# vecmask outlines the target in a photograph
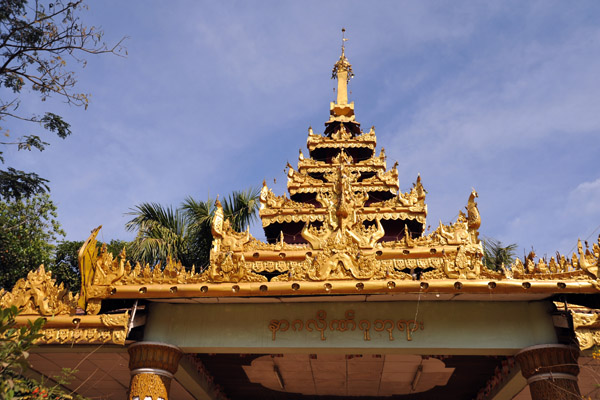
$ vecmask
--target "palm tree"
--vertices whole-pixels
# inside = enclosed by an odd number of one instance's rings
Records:
[[[198,201],[191,197],[188,197],[181,206],[182,211],[185,216],[187,225],[189,229],[188,232],[189,237],[188,246],[190,257],[194,259],[194,265],[203,267],[209,264],[209,254],[212,243],[211,225],[215,210],[214,202],[210,197],[205,201]]]
[[[209,254],[212,242],[211,225],[215,210],[214,202],[210,197],[205,201],[199,201],[189,196],[178,209],[174,210],[170,207],[164,207],[156,203],[143,203],[135,207],[129,214],[135,217],[126,224],[127,230],[139,232],[129,248],[132,258],[154,265],[159,262],[165,263],[168,257],[180,261],[187,267],[194,265],[203,268],[209,264]],[[244,230],[257,218],[260,190],[254,187],[244,191],[235,191],[223,200],[223,206],[225,217],[230,219],[232,227],[238,231]]]
[[[165,263],[168,257],[183,262],[187,261],[188,233],[188,227],[185,219],[180,210],[169,207],[164,207],[157,203],[142,203],[134,208],[129,214],[135,217],[125,224],[128,231],[137,231],[136,237],[130,244],[128,249],[134,259],[153,265],[159,262]]]
[[[518,246],[517,244],[510,244],[505,247],[501,241],[487,237],[482,240],[484,254],[483,263],[488,269],[500,271],[503,265],[507,267],[516,259],[516,250]]]
[[[230,219],[232,228],[238,231],[243,231],[253,222],[257,219],[257,214],[260,204],[259,198],[260,194],[260,189],[254,188],[250,188],[244,191],[235,191],[226,198],[223,203],[223,209],[225,217]]]

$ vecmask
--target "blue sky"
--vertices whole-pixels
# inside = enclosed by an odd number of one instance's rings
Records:
[[[474,187],[478,192],[483,234],[528,250],[533,247],[539,255],[573,251],[578,237],[597,240],[600,214],[600,1],[525,1],[377,1],[281,1],[105,1],[90,2],[85,22],[102,26],[110,43],[126,35],[127,58],[105,56],[89,58],[87,67],[79,72],[79,91],[93,94],[87,111],[55,102],[40,103],[33,97],[24,100],[20,110],[57,112],[71,122],[74,134],[66,140],[51,138],[52,146],[42,153],[6,153],[7,165],[37,172],[51,180],[51,192],[68,239],[82,241],[95,226],[103,224],[102,239],[134,237],[123,228],[130,208],[144,201],[178,206],[188,195],[201,199],[267,182],[279,195],[285,191],[285,162],[296,164],[299,147],[305,149],[308,125],[321,133],[333,95],[331,69],[339,54],[341,26],[347,29],[347,54],[356,74],[350,86],[358,120],[365,130],[375,124],[379,146],[385,146],[389,166],[398,160],[401,190],[408,191],[419,172],[428,193],[428,225],[454,220]]]

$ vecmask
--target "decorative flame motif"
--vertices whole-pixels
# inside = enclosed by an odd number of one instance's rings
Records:
[[[569,305],[569,309],[572,317],[575,333],[581,349],[582,350],[588,349],[600,345],[600,324],[599,311],[597,310],[575,305]],[[557,305],[557,308],[561,309],[565,305]]]
[[[35,343],[56,344],[91,344],[112,343],[121,345],[125,343],[129,318],[129,313],[98,315],[76,315],[78,296],[74,296],[61,284],[57,286],[51,276],[51,272],[46,272],[43,265],[36,270],[29,272],[27,278],[18,281],[11,292],[0,291],[0,308],[15,306],[20,312],[16,319],[17,325],[26,325],[30,320],[42,317],[47,319],[45,325],[40,331],[41,337],[37,339]]]
[[[26,279],[20,279],[15,285],[12,292],[8,292],[0,291],[0,307],[9,307],[13,305],[19,309],[21,315],[35,315],[44,316],[67,315],[74,314],[77,302],[77,297],[72,295],[72,293],[65,289],[62,283],[58,286],[55,285],[55,281],[51,276],[51,272],[46,272],[43,265],[36,270],[29,272]]]

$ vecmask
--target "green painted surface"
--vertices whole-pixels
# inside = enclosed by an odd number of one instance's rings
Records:
[[[176,345],[189,352],[240,352],[244,353],[325,352],[353,352],[372,353],[379,352],[423,354],[512,354],[525,347],[537,344],[556,343],[556,336],[550,315],[551,305],[545,302],[400,302],[324,302],[320,303],[218,304],[179,304],[155,303],[151,305],[145,330],[144,340],[164,342]],[[414,320],[416,315],[416,320],[423,323],[423,328],[411,333],[411,340],[407,340],[406,330],[402,333],[395,322],[391,341],[387,330],[376,332],[376,320]],[[363,319],[371,323],[370,340],[364,340],[364,332],[351,323],[347,323],[348,331],[330,329],[332,320],[343,320],[348,310],[354,311],[354,320],[358,326]],[[303,321],[305,327],[301,330],[276,331],[276,341],[269,327],[271,320],[291,322],[298,319]],[[311,319],[316,321],[309,326],[323,326],[323,321],[327,321],[327,328],[323,333],[326,340],[321,340],[321,332],[315,329],[311,332],[306,329],[306,322]],[[327,316],[319,322],[317,314],[321,309]]]

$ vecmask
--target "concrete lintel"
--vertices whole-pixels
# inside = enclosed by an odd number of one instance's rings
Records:
[[[144,334],[144,339],[174,344],[186,352],[199,353],[357,353],[377,353],[467,355],[512,355],[526,347],[537,344],[558,343],[551,316],[552,305],[548,302],[406,302],[347,302],[252,304],[179,304],[155,303],[149,308],[148,319]],[[416,319],[418,327],[408,335],[406,324]],[[338,329],[343,322],[345,329]]]

